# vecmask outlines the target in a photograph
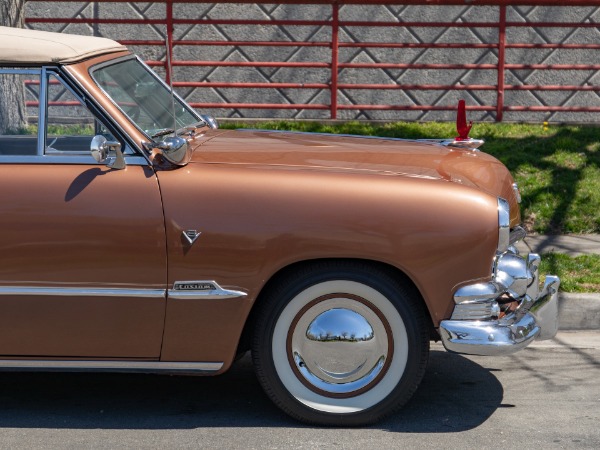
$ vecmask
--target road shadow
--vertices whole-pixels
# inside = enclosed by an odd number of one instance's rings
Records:
[[[476,428],[486,421],[498,408],[514,406],[502,404],[504,389],[493,373],[500,369],[488,369],[462,356],[442,351],[432,351],[425,376],[417,392],[407,405],[397,413],[374,427],[400,433],[439,433],[458,432]]]
[[[250,357],[245,356],[227,373],[218,377],[191,377],[138,374],[60,373],[24,373],[8,372],[0,373],[0,428],[101,429],[185,429],[222,427],[274,427],[307,428],[279,411],[263,393],[253,373]],[[371,428],[399,432],[447,433],[471,429],[485,422],[496,409],[502,406],[503,388],[491,371],[461,356],[433,350],[429,367],[421,386],[412,400],[398,413]]]

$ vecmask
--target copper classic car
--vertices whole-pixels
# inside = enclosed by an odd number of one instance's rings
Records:
[[[18,133],[4,130],[0,136],[0,367],[5,369],[134,371],[211,375],[227,372],[235,358],[250,349],[258,378],[268,396],[287,414],[310,423],[340,425],[369,424],[401,407],[416,390],[427,366],[430,340],[441,340],[448,351],[479,355],[504,355],[521,349],[536,340],[556,335],[558,277],[546,276],[542,287],[538,278],[539,255],[520,255],[514,244],[526,236],[520,224],[519,191],[504,165],[476,148],[482,143],[465,135],[465,118],[459,122],[460,137],[443,141],[409,140],[252,130],[221,130],[213,119],[195,112],[137,57],[113,40],[0,27],[0,77],[22,100],[0,106],[2,116],[22,101],[30,124]]]

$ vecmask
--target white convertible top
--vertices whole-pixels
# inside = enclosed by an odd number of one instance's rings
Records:
[[[107,53],[128,50],[124,46],[110,39],[88,36],[84,36],[15,28],[0,26],[0,63],[48,64],[65,63],[70,63]]]

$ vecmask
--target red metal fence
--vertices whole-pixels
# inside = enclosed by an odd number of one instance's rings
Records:
[[[340,21],[340,8],[345,4],[423,4],[464,5],[466,1],[445,1],[429,0],[396,2],[363,0],[315,1],[282,1],[276,3],[315,4],[327,4],[331,9],[330,17],[314,20],[306,19],[288,20],[195,19],[191,17],[174,17],[173,6],[179,3],[195,3],[190,0],[159,0],[165,7],[165,14],[163,18],[145,19],[62,17],[27,17],[26,24],[34,28],[40,24],[100,24],[155,25],[165,28],[165,40],[128,39],[119,41],[130,46],[168,47],[170,60],[149,60],[148,65],[167,68],[169,64],[173,67],[256,67],[317,69],[329,71],[329,81],[325,83],[271,82],[215,82],[173,78],[175,88],[270,89],[320,89],[329,91],[330,103],[267,103],[233,102],[226,104],[215,102],[194,102],[192,106],[202,109],[216,108],[302,110],[328,110],[331,119],[336,119],[340,111],[348,110],[411,111],[442,111],[455,109],[455,104],[339,104],[338,97],[339,90],[468,91],[495,91],[496,104],[469,106],[471,110],[491,112],[497,121],[502,121],[504,112],[511,111],[533,112],[600,112],[600,106],[552,105],[533,106],[505,105],[506,91],[600,91],[600,85],[506,84],[506,74],[508,70],[574,71],[598,71],[600,64],[586,62],[565,64],[507,63],[507,53],[512,49],[600,50],[600,44],[584,43],[546,43],[506,42],[507,30],[514,28],[599,28],[600,24],[592,21],[582,23],[530,21],[507,22],[507,6],[512,5],[565,5],[557,1],[468,1],[467,5],[493,5],[497,7],[499,20],[495,22],[442,22],[420,21],[407,22],[371,21]],[[317,26],[330,28],[331,39],[326,41],[254,41],[250,39],[244,41],[175,39],[172,31],[176,25],[255,26]],[[330,50],[330,62],[233,61],[180,60],[173,57],[175,48],[184,46],[273,47],[320,47]],[[497,29],[497,42],[478,43],[458,42],[417,43],[413,42],[348,42],[340,40],[340,30],[351,30],[357,27],[376,29],[383,27],[469,29]],[[413,84],[341,83],[338,76],[342,69],[377,69],[438,71],[457,70],[491,70],[497,73],[496,84]],[[498,57],[496,63],[480,63],[468,61],[457,61],[453,63],[410,63],[387,62],[361,63],[340,61],[339,52],[342,48],[399,49],[493,49]],[[600,6],[600,1],[568,1],[571,6]],[[105,0],[97,3],[125,3],[127,0]],[[43,2],[50,3],[59,0],[28,0],[32,3]],[[77,0],[60,0],[62,4]]]

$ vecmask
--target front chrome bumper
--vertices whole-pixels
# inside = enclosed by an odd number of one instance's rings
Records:
[[[538,255],[530,254],[523,258],[512,244],[506,252],[498,253],[495,261],[492,280],[488,282],[470,284],[462,287],[453,295],[456,305],[451,318],[440,323],[439,331],[443,344],[447,350],[459,353],[479,355],[501,355],[513,353],[527,346],[535,339],[552,339],[558,330],[558,300],[557,295],[560,284],[559,277],[547,275],[543,288],[540,290],[538,269],[541,261]]]
[[[439,329],[444,347],[448,350],[453,352],[476,355],[504,355],[516,352],[527,346],[535,339],[550,339],[554,337],[558,329],[558,304],[557,293],[561,281],[556,276],[547,276],[544,286],[537,300],[531,302],[528,309],[519,310],[501,319],[485,321],[451,320],[442,321]]]

